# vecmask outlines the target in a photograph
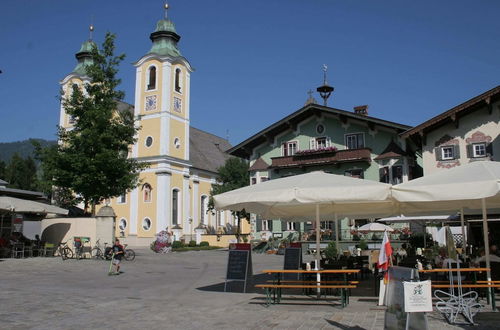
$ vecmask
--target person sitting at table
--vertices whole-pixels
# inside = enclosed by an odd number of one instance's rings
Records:
[[[480,252],[479,257],[473,260],[473,264],[476,266],[480,266],[481,261],[482,262],[486,262],[485,250],[481,248]],[[490,253],[490,262],[500,262],[500,256],[499,258],[496,254]],[[491,252],[491,248],[490,246],[490,250]],[[492,247],[494,247],[493,245]]]
[[[434,260],[435,268],[443,268],[443,263],[444,261],[447,257],[447,251],[445,247],[441,247],[439,250],[439,252],[438,256],[436,256]]]

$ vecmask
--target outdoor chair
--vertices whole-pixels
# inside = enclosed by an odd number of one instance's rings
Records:
[[[24,255],[26,255],[26,257],[33,257],[33,245],[25,245],[24,248]]]
[[[17,243],[13,245],[11,249],[11,257],[14,258],[18,258],[16,257],[23,258],[24,258],[24,243]]]

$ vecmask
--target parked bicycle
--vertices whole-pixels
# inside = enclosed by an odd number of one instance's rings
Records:
[[[73,252],[69,246],[68,247],[67,240],[66,242],[62,242],[58,244],[57,253],[61,256],[62,260],[64,260],[69,259],[73,257]]]
[[[127,249],[127,244],[124,244],[124,259],[128,261],[133,261],[135,258],[135,252],[131,249]]]
[[[108,243],[104,243],[104,251],[101,249],[100,244],[100,239],[98,239],[95,244],[91,251],[91,257],[94,259],[98,259],[105,260],[103,259],[110,260],[111,258],[111,247],[107,247]]]

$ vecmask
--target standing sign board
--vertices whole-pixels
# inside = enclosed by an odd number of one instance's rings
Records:
[[[385,325],[384,329],[389,330],[428,330],[429,328],[427,318],[424,312],[406,312],[406,307],[405,305],[406,299],[405,295],[404,282],[410,282],[419,281],[418,272],[415,268],[397,267],[390,267],[388,271],[388,281],[386,285],[386,304],[387,308],[385,314]]]
[[[412,312],[432,312],[432,304],[431,281],[429,280],[425,281],[415,282],[403,282],[404,288],[404,297],[405,299],[404,304],[405,308],[405,312],[409,313]]]
[[[301,248],[287,248],[285,249],[284,262],[284,267],[283,269],[295,270],[300,269],[302,261],[302,253]]]
[[[224,291],[226,292],[227,286],[228,281],[237,281],[244,282],[243,292],[246,292],[246,289],[248,280],[252,278],[253,274],[251,254],[250,248],[245,246],[237,246],[237,248],[229,251],[226,278],[224,287]]]

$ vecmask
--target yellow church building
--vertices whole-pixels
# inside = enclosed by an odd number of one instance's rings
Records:
[[[166,229],[173,231],[176,239],[195,240],[196,234],[229,226],[234,226],[235,222],[230,212],[207,212],[211,186],[216,183],[217,169],[224,164],[229,155],[224,152],[231,147],[227,140],[190,126],[190,81],[193,70],[188,60],[181,55],[178,46],[180,37],[177,33],[173,22],[165,17],[157,22],[156,29],[149,35],[152,42],[152,48],[134,64],[136,73],[135,90],[135,102],[133,106],[123,102],[118,102],[118,111],[133,111],[136,125],[141,127],[137,136],[137,142],[131,147],[130,156],[142,162],[147,162],[150,166],[140,173],[140,184],[137,188],[111,200],[109,204],[116,212],[116,237],[122,237],[123,242],[136,246],[145,246],[150,244],[157,233]],[[90,51],[95,43],[91,40],[84,42],[76,56],[78,62],[74,70],[60,82],[63,92],[70,91],[74,83],[81,87],[88,79],[85,74],[85,65],[91,61]],[[73,123],[61,103],[60,116],[60,127],[70,130]]]

